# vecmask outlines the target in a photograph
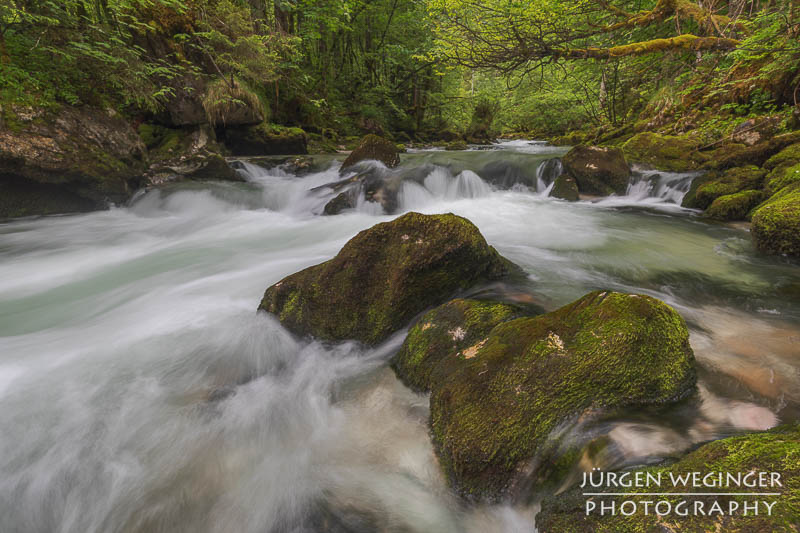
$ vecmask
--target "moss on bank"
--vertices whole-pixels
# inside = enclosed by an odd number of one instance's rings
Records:
[[[748,190],[733,194],[722,196],[715,199],[705,212],[705,216],[715,219],[732,221],[737,220],[745,220],[751,209],[760,203],[764,196],[763,191],[752,190]]]
[[[769,199],[753,211],[751,231],[757,248],[766,253],[800,256],[800,180],[782,188]]]
[[[642,164],[661,170],[680,172],[699,168],[700,158],[695,155],[699,142],[695,139],[685,136],[674,136],[648,132],[642,132],[635,135],[621,146],[627,159],[632,162]]]

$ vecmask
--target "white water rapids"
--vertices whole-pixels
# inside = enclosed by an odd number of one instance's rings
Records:
[[[338,179],[338,164],[301,178],[250,168],[250,183],[190,183],[142,195],[129,207],[88,214],[21,220],[0,224],[0,529],[4,532],[303,532],[307,531],[532,532],[537,505],[468,506],[456,499],[441,477],[427,433],[427,396],[412,393],[397,381],[386,363],[403,340],[403,331],[375,350],[351,343],[327,344],[292,337],[271,316],[254,312],[265,289],[288,274],[332,257],[356,232],[392,218],[362,199],[356,210],[330,217],[316,215],[332,194],[308,190]],[[757,256],[745,230],[706,223],[674,203],[688,187],[685,176],[667,175],[633,184],[625,197],[573,204],[548,198],[537,184],[538,163],[559,154],[550,147],[517,142],[489,151],[418,153],[404,156],[403,165],[435,165],[421,182],[403,182],[399,211],[451,212],[468,217],[500,252],[523,267],[530,278],[525,294],[514,296],[553,309],[597,288],[649,293],[674,305],[690,324],[693,348],[701,365],[701,399],[666,415],[637,412],[592,427],[568,428],[565,439],[604,433],[612,438],[614,465],[641,463],[678,453],[701,441],[797,419],[800,399],[800,268],[784,259]],[[484,168],[511,160],[531,181],[499,191],[483,179]]]

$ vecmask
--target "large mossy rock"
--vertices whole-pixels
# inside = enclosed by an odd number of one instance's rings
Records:
[[[565,174],[563,174],[554,180],[553,188],[552,188],[549,196],[569,201],[575,201],[579,200],[579,192],[578,187],[573,178]]]
[[[590,498],[582,495],[585,489],[576,488],[545,500],[535,522],[540,533],[617,533],[640,532],[681,532],[690,533],[714,531],[723,531],[727,533],[796,532],[800,514],[800,423],[777,427],[767,432],[755,433],[718,440],[704,445],[672,465],[651,467],[631,472],[631,480],[637,471],[662,477],[662,487],[655,487],[657,492],[701,492],[693,487],[675,486],[669,481],[670,475],[681,476],[695,472],[705,473],[718,472],[735,474],[748,472],[763,473],[779,473],[782,486],[758,488],[762,492],[780,492],[781,496],[773,497],[734,496],[686,497],[689,516],[658,516],[651,505],[649,515],[641,507],[628,517],[618,511],[624,500],[645,501],[669,501],[673,509],[684,498],[680,496],[636,497],[634,492],[653,492],[655,488],[614,488],[615,492],[631,493],[631,495],[602,497],[602,501],[607,505],[614,503],[617,513],[600,515],[600,499],[591,498],[598,505],[595,511],[587,515],[586,501]],[[702,502],[706,513],[715,500],[727,512],[731,502],[739,502],[738,511],[732,515],[715,513],[706,514],[691,512],[695,501]],[[759,513],[745,516],[742,511],[745,500],[751,505],[754,500],[776,502],[770,516],[759,502]],[[734,486],[717,492],[747,492],[747,488]]]
[[[784,149],[770,158],[765,162],[764,167],[770,171],[765,180],[765,192],[770,196],[784,187],[800,180],[800,143],[796,143]]]
[[[160,185],[171,182],[186,180],[210,180],[243,181],[239,174],[229,165],[221,154],[222,149],[214,139],[214,132],[207,126],[201,126],[181,128],[169,128],[152,124],[144,123],[139,126],[140,137],[147,147],[150,166],[145,174],[148,185]]]
[[[277,315],[282,324],[295,333],[333,340],[354,339],[370,344],[379,343],[393,332],[403,327],[418,313],[433,305],[439,304],[461,289],[465,289],[482,281],[497,279],[509,273],[514,266],[489,246],[477,228],[468,220],[451,214],[427,215],[408,213],[390,222],[382,223],[361,232],[351,239],[333,259],[291,275],[267,289],[259,308]]]
[[[773,254],[782,254],[794,256],[800,256],[800,180],[782,188],[764,203],[755,209],[752,215],[751,233],[757,248],[763,252]]]
[[[518,307],[498,302],[463,299],[455,299],[432,310],[421,317],[412,327],[402,347],[392,360],[391,365],[402,381],[412,388],[419,391],[429,391],[436,375],[446,380],[450,360],[456,361],[461,354],[486,336],[498,324],[519,316],[521,311]]]
[[[749,212],[763,200],[765,194],[761,191],[753,190],[748,190],[732,194],[718,197],[712,203],[706,210],[704,214],[707,217],[719,220],[733,221],[738,220],[745,220]]]
[[[724,172],[711,172],[700,178],[696,178],[690,190],[684,197],[681,206],[691,208],[706,209],[719,197],[735,194],[741,191],[759,189],[763,184],[766,171],[755,166],[751,165],[730,169]]]
[[[604,195],[616,194],[621,195],[626,192],[630,176],[630,169],[621,150],[617,148],[578,145],[573,148],[561,159],[565,173],[574,178],[581,193],[595,195]]]
[[[80,212],[106,208],[108,204],[125,202],[142,184],[146,161],[146,150],[135,131],[117,112],[97,108],[64,106],[54,110],[23,108],[4,108],[0,131],[0,218],[72,212]]]
[[[800,143],[800,131],[775,136],[752,146],[735,143],[723,144],[701,155],[707,160],[702,166],[706,168],[719,170],[748,165],[763,166],[774,156],[786,148],[794,144]]]
[[[672,136],[649,132],[642,132],[635,135],[622,145],[622,150],[629,161],[642,164],[661,170],[678,172],[691,170],[699,167],[699,156],[694,155],[698,145],[697,140],[687,137]]]
[[[366,160],[375,160],[379,161],[389,168],[393,168],[398,166],[400,161],[398,148],[394,143],[377,135],[372,134],[364,136],[359,144],[344,161],[341,168],[343,171],[359,162]]]
[[[308,153],[308,136],[301,128],[281,126],[264,122],[253,126],[227,127],[224,131],[224,143],[234,156],[284,155],[300,155]]]
[[[667,305],[651,297],[610,292],[594,292],[554,312],[534,317],[520,318],[499,324],[485,337],[450,359],[447,375],[433,383],[430,401],[432,436],[441,465],[450,482],[460,493],[473,498],[496,498],[515,493],[529,481],[525,477],[542,473],[526,472],[535,459],[542,459],[548,437],[559,424],[580,416],[628,406],[662,404],[680,399],[693,391],[696,379],[693,354],[689,345],[688,330],[681,316]]]

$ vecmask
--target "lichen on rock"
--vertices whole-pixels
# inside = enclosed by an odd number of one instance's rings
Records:
[[[462,494],[472,498],[498,498],[511,493],[526,482],[525,468],[545,450],[548,437],[558,425],[580,415],[635,405],[661,404],[677,400],[693,392],[696,379],[693,354],[689,344],[687,327],[678,313],[660,301],[647,296],[597,291],[551,313],[534,317],[519,318],[496,325],[478,345],[472,357],[457,356],[459,364],[452,364],[431,383],[431,421],[433,441],[442,467],[451,484]]]
[[[499,279],[516,268],[489,246],[477,228],[467,220],[452,214],[424,215],[412,212],[386,223],[377,224],[353,237],[333,259],[291,275],[267,289],[259,308],[276,315],[284,326],[296,333],[330,340],[353,339],[369,344],[379,343],[393,332],[403,327],[418,313],[430,306],[440,304],[459,290],[468,288],[482,281]]]
[[[470,359],[470,354],[480,349],[480,344],[496,325],[520,315],[521,311],[518,307],[498,302],[463,299],[455,299],[436,308],[423,315],[411,328],[402,347],[392,360],[391,365],[401,380],[415,390],[428,391],[434,375],[446,376],[451,361],[457,363],[460,357]]]

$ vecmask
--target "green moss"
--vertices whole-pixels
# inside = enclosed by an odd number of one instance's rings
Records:
[[[464,289],[484,280],[496,279],[511,272],[511,263],[503,258],[488,244],[475,226],[466,219],[452,215],[425,215],[409,213],[390,222],[379,224],[358,234],[346,244],[335,258],[292,275],[267,289],[259,308],[277,315],[286,327],[300,334],[310,334],[323,339],[355,339],[371,344],[378,343],[403,326],[415,315],[429,306],[439,304],[460,289]]]
[[[302,128],[284,126],[264,122],[254,126],[235,127],[227,128],[224,133],[224,142],[234,155],[247,155],[251,156],[266,155],[302,155],[308,153],[308,136]]]
[[[782,188],[764,203],[754,210],[752,217],[751,233],[757,248],[766,253],[800,256],[800,180]]]
[[[579,191],[574,179],[564,173],[555,180],[555,181],[549,196],[562,199],[569,201],[577,201],[579,198]]]
[[[748,190],[729,195],[721,196],[715,199],[705,212],[705,216],[720,220],[744,220],[751,209],[757,205],[763,199],[764,195],[762,191]]]
[[[462,140],[458,140],[452,141],[444,145],[446,151],[460,151],[467,150],[468,146],[466,142]]]
[[[780,497],[757,499],[777,502],[770,517],[762,511],[759,515],[744,516],[741,511],[744,500],[752,503],[754,498],[743,496],[692,497],[690,501],[702,501],[707,510],[714,500],[727,510],[730,501],[740,502],[739,512],[730,516],[691,514],[684,516],[659,517],[652,512],[648,515],[641,511],[627,517],[621,514],[600,516],[597,512],[586,516],[586,499],[579,487],[544,501],[540,512],[535,519],[540,533],[558,533],[567,531],[577,533],[617,533],[663,531],[668,521],[670,531],[691,533],[703,531],[723,531],[732,533],[779,532],[796,532],[800,508],[800,423],[778,427],[768,432],[756,433],[719,440],[704,445],[674,464],[640,469],[669,481],[669,474],[680,475],[695,472],[721,472],[726,473],[779,472],[782,487],[777,487]],[[613,500],[617,507],[631,496],[603,497],[607,505]],[[669,492],[697,492],[692,487],[674,486],[670,482]],[[684,498],[680,496],[661,496],[657,500],[667,500],[674,506]],[[617,490],[632,493],[649,491],[643,488]],[[745,492],[746,488],[730,487],[729,492]]]
[[[783,188],[796,182],[800,181],[800,163],[794,164],[786,163],[782,163],[771,171],[765,180],[765,191],[769,196]]]
[[[768,169],[773,169],[779,166],[787,163],[794,164],[800,163],[800,143],[796,143],[785,148],[771,157],[765,162],[764,167]]]
[[[746,190],[761,188],[766,171],[751,165],[747,166],[729,169],[723,173],[716,172],[708,174],[699,184],[694,191],[694,195],[684,199],[683,206],[688,207],[706,209],[719,197],[730,195]]]
[[[688,340],[688,331],[682,318],[672,309],[658,300],[646,296],[604,292],[594,292],[554,312],[536,317],[520,318],[499,324],[466,355],[463,351],[444,377],[432,384],[431,405],[432,436],[442,466],[451,483],[464,495],[496,498],[510,490],[521,468],[543,452],[548,436],[563,421],[600,409],[612,409],[631,405],[658,404],[676,400],[693,391],[695,380],[694,358]]]
[[[447,359],[457,359],[460,352],[469,348],[488,334],[497,324],[509,320],[521,312],[518,308],[503,303],[472,300],[456,299],[440,306],[422,316],[411,329],[402,347],[392,360],[391,365],[402,381],[415,390],[429,391],[433,374],[447,374]]]
[[[672,136],[649,132],[642,132],[635,135],[621,146],[627,159],[634,163],[644,164],[660,170],[673,171],[684,171],[694,169],[699,166],[700,158],[696,154],[696,150],[699,144],[698,140],[685,136]]]

